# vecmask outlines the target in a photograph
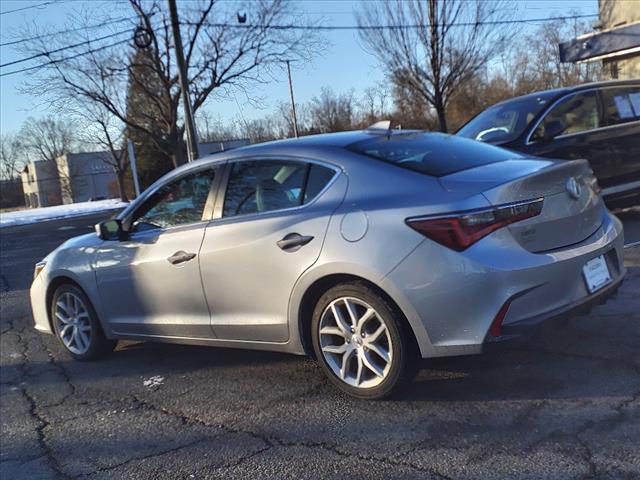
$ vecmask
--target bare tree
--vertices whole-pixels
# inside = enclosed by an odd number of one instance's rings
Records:
[[[329,87],[323,87],[319,95],[312,98],[309,105],[310,119],[310,129],[316,133],[322,133],[335,132],[353,129],[355,111],[353,91],[345,93],[337,94]]]
[[[122,122],[108,111],[101,108],[96,104],[92,104],[87,106],[86,112],[88,113],[86,120],[90,123],[89,128],[83,136],[88,143],[92,143],[99,146],[107,151],[108,155],[101,157],[102,161],[114,171],[117,180],[119,195],[122,201],[128,201],[128,197],[125,184],[125,180],[129,165],[129,161],[125,135],[125,128]]]
[[[130,28],[140,24],[152,32],[152,42],[142,68],[137,63],[130,47],[91,49],[92,53],[62,62],[53,63],[52,68],[38,71],[37,79],[29,83],[26,89],[31,94],[46,96],[54,106],[66,108],[69,102],[98,105],[133,130],[141,132],[154,148],[162,151],[173,160],[174,167],[184,162],[184,127],[179,116],[180,93],[169,16],[164,2],[155,1],[129,0],[134,14]],[[183,44],[193,111],[197,112],[214,92],[232,88],[246,88],[248,83],[264,81],[285,59],[307,61],[320,46],[315,36],[297,30],[272,28],[275,24],[290,23],[295,12],[292,4],[285,0],[260,0],[241,4],[211,0],[191,1],[181,12]],[[126,85],[132,82],[146,93],[146,103],[153,106],[154,124],[161,124],[163,128],[159,131],[148,128],[143,115],[127,115]],[[42,41],[25,43],[29,54],[44,54],[52,50],[51,38]],[[92,33],[82,29],[62,40],[65,44],[91,40]],[[74,26],[78,27],[95,22],[95,14],[83,16],[75,15]],[[159,89],[146,88],[149,68],[160,85]],[[238,9],[248,13],[247,24],[235,23]],[[211,14],[214,10],[217,23],[213,22]],[[31,31],[27,34],[33,37],[35,32]]]
[[[357,15],[361,40],[387,70],[394,83],[409,90],[422,99],[436,111],[441,131],[447,131],[446,107],[457,89],[473,74],[481,70],[503,48],[510,28],[490,22],[504,20],[513,14],[512,4],[501,0],[390,0],[381,3],[365,2]],[[387,25],[393,28],[374,28],[381,25]]]
[[[384,85],[381,84],[365,88],[361,97],[357,105],[359,112],[360,119],[359,122],[363,128],[376,122],[390,115],[388,107],[389,92]]]
[[[38,160],[55,162],[58,157],[68,152],[77,146],[76,135],[74,125],[69,119],[58,118],[51,116],[45,118],[37,119],[30,117],[25,121],[20,130],[19,135],[19,141],[28,156],[29,160]]]
[[[5,180],[11,180],[18,177],[24,164],[26,161],[19,138],[15,135],[2,133],[0,136],[0,179]]]
[[[73,181],[79,173],[76,167],[59,164],[58,158],[73,150],[77,150],[78,145],[75,124],[68,118],[58,118],[51,116],[38,119],[30,117],[23,124],[18,135],[20,143],[29,161],[45,161],[51,164],[50,170],[52,175],[58,175],[61,189],[65,195],[72,197],[72,189]],[[57,182],[53,177],[46,181]]]

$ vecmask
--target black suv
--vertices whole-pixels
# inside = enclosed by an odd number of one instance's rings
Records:
[[[640,205],[640,79],[636,80],[601,82],[543,91],[503,101],[488,108],[469,121],[455,134],[534,155],[562,159],[588,159],[601,187],[605,202],[612,208]]]

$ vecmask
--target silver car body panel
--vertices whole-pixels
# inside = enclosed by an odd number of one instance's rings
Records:
[[[47,265],[33,283],[31,295],[37,330],[51,332],[47,311],[47,297],[58,280],[65,277],[79,284],[93,302],[108,337],[149,339],[158,341],[261,349],[305,354],[305,341],[302,336],[300,304],[306,292],[317,282],[331,275],[347,275],[368,281],[382,289],[406,316],[424,357],[480,353],[492,320],[507,300],[512,299],[504,324],[509,325],[533,316],[543,316],[566,305],[590,299],[581,270],[587,261],[604,254],[614,283],[622,280],[622,224],[603,206],[601,198],[588,187],[591,173],[582,162],[557,162],[535,159],[500,162],[436,178],[348,152],[342,146],[374,134],[363,132],[277,142],[235,150],[182,167],[165,176],[118,216],[125,221],[153,190],[192,169],[223,166],[222,185],[233,161],[258,158],[285,158],[326,164],[336,169],[336,176],[315,200],[299,208],[221,219],[224,185],[218,187],[211,220],[120,242],[101,240],[93,234],[68,241],[47,257]],[[544,196],[544,207],[540,215],[495,231],[460,253],[432,241],[404,224],[407,218],[490,208],[496,205]],[[294,253],[281,251],[275,243],[291,231],[315,237],[311,242]],[[165,259],[179,249],[197,252],[197,260],[182,267],[171,266]],[[571,199],[565,185],[568,177],[576,177],[582,187],[579,198]]]

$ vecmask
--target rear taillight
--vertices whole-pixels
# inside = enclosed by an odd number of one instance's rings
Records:
[[[452,215],[433,217],[421,217],[410,218],[405,221],[410,227],[431,239],[456,251],[462,251],[492,232],[512,223],[539,215],[543,205],[543,198],[503,205],[491,209],[462,212]]]

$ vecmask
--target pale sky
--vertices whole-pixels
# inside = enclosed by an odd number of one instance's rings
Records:
[[[291,65],[296,97],[296,102],[306,102],[319,93],[322,86],[331,86],[337,93],[354,89],[357,96],[367,87],[384,80],[384,71],[378,65],[376,59],[364,50],[355,31],[324,32],[330,43],[323,54],[309,65]],[[131,16],[131,11],[126,2],[97,0],[58,0],[54,3],[37,8],[0,15],[0,44],[14,39],[12,33],[24,25],[32,23],[58,30],[66,28],[68,19],[79,8],[93,8],[97,11],[112,17]],[[280,101],[288,101],[288,85],[286,81],[286,73],[283,69],[281,78],[252,89],[253,93],[265,99],[259,107],[248,104],[240,91],[229,99],[210,97],[205,108],[215,116],[229,122],[241,115],[246,119],[261,117],[272,112]],[[45,116],[48,112],[44,106],[38,104],[38,100],[18,93],[17,89],[32,72],[0,77],[0,131],[4,133],[17,131],[28,116]],[[581,14],[598,14],[597,0],[520,0],[513,6],[518,9],[524,19],[564,16],[574,12]],[[353,13],[360,5],[360,0],[303,0],[298,2],[299,9],[312,19],[319,20],[326,25],[356,25]],[[32,5],[42,4],[45,0],[0,0],[0,13]],[[23,57],[10,46],[1,46],[0,51],[0,63],[6,63]],[[38,63],[35,59],[32,63],[26,63],[2,69],[3,72]],[[536,24],[523,24],[522,31],[528,33],[535,28]],[[188,6],[188,0],[178,0],[178,9]],[[102,35],[98,30],[96,36]]]

